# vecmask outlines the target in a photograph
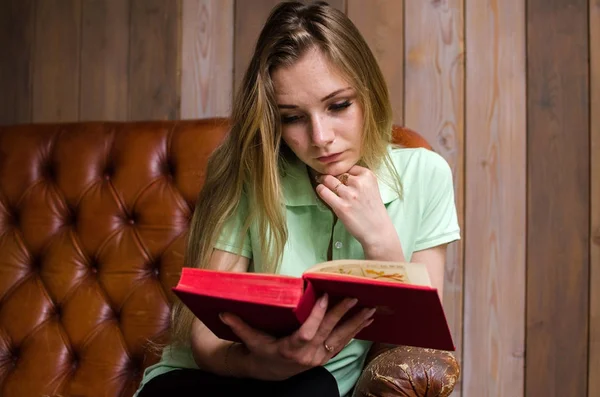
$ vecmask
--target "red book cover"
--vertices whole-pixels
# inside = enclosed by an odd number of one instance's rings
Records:
[[[329,308],[345,297],[356,297],[359,303],[345,316],[350,316],[363,308],[377,307],[373,323],[358,334],[355,338],[369,341],[454,351],[455,348],[442,305],[436,289],[431,288],[426,268],[420,264],[341,260],[327,262],[314,266],[305,272],[301,278],[271,274],[239,273],[189,268],[183,268],[179,283],[172,290],[190,310],[218,337],[226,340],[239,341],[236,335],[219,318],[220,312],[229,312],[237,315],[251,326],[276,337],[286,336],[296,331],[309,315],[317,299],[325,293],[329,295]]]

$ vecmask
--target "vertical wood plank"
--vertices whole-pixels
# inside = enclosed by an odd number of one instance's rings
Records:
[[[405,123],[408,127],[420,132],[449,163],[453,171],[456,201],[459,221],[464,239],[464,126],[464,7],[463,0],[449,0],[441,2],[406,1],[404,13],[405,25],[405,86],[404,111]],[[447,257],[444,292],[444,304],[457,349],[455,356],[462,366],[463,300],[463,240],[450,245]],[[455,396],[461,395],[462,376],[454,391]],[[391,40],[382,35],[389,44],[402,40]]]
[[[233,77],[233,42],[234,4],[233,0],[183,0],[182,27],[182,68],[181,91],[181,119],[223,116],[228,116],[231,109]]]
[[[600,396],[600,346],[600,291],[597,286],[600,286],[600,0],[590,0],[590,65],[591,79],[590,94],[591,104],[590,108],[591,124],[591,159],[592,163],[591,172],[591,207],[592,215],[591,220],[592,234],[590,272],[590,336],[588,382],[588,397]]]
[[[526,256],[526,124],[525,0],[478,0],[466,2],[466,127],[465,292],[463,396],[524,396],[524,331]],[[546,394],[532,393],[526,395],[539,396]],[[540,380],[547,378],[540,374]]]
[[[376,2],[368,0],[347,0],[347,14],[365,38],[378,61],[387,83],[390,94],[394,116],[394,124],[404,125],[404,36],[403,18],[404,12],[404,0],[380,0]]]
[[[527,24],[528,112],[528,159],[527,302],[527,326],[526,393],[532,396],[587,396],[588,355],[590,179],[589,135],[588,0],[528,0]]]
[[[81,0],[47,0],[37,1],[33,72],[33,97],[32,122],[52,122],[77,121],[79,117],[80,47],[81,17]]]
[[[0,59],[0,85],[2,93],[0,97],[0,125],[5,124],[25,123],[31,121],[31,61],[34,39],[34,23],[35,9],[33,0],[10,0],[0,2],[0,47],[3,53]]]
[[[85,0],[82,6],[81,90],[80,107],[80,120],[127,120],[128,71],[129,49],[129,0]]]
[[[255,48],[256,42],[260,32],[271,10],[281,0],[236,0],[235,5],[235,26],[234,41],[235,45],[234,52],[234,94],[240,87],[245,73]]]
[[[131,0],[130,50],[129,73],[129,94],[128,103],[130,120],[173,120],[179,118],[180,98],[180,78],[179,74],[180,56],[179,40],[180,34],[180,0]]]

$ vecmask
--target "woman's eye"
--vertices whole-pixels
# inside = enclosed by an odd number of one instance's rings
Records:
[[[336,112],[336,111],[340,111],[347,108],[352,104],[350,101],[347,100],[342,102],[332,104],[330,107],[330,110]]]
[[[299,121],[302,118],[299,116],[282,116],[281,118],[281,122],[284,124],[291,124]]]

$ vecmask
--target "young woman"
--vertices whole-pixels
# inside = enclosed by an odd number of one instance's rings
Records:
[[[399,148],[392,145],[392,116],[387,87],[373,54],[352,22],[342,13],[322,2],[309,5],[288,1],[275,7],[263,28],[241,88],[235,98],[228,137],[210,158],[206,181],[195,209],[184,266],[236,271],[271,272],[297,276],[313,264],[331,259],[366,259],[425,262],[434,286],[442,292],[446,245],[459,238],[451,172],[444,158],[426,149]],[[223,313],[222,320],[245,342],[237,344],[218,339],[180,303],[173,310],[173,340],[164,350],[161,361],[146,370],[138,395],[142,397],[162,395],[170,391],[179,396],[245,394],[255,389],[263,395],[282,396],[304,395],[343,396],[350,393],[362,370],[372,343],[352,339],[359,331],[370,324],[374,309],[365,309],[345,322],[339,321],[357,301],[347,299],[331,308],[325,295],[317,302],[305,324],[294,334],[278,339],[251,328],[233,314]]]

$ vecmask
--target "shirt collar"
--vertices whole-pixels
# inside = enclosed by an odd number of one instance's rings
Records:
[[[299,206],[318,205],[319,201],[316,193],[312,187],[309,177],[309,173],[306,165],[295,156],[291,155],[281,167],[281,178],[285,204],[290,207]],[[393,177],[385,165],[381,164],[377,171],[379,190],[383,203],[387,204],[400,197],[393,187]],[[388,149],[388,154],[391,154],[391,145]]]

